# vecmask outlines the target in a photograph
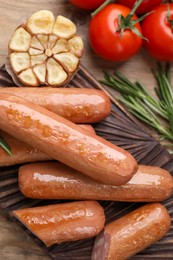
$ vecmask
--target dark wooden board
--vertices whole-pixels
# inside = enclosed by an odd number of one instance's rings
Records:
[[[111,142],[131,152],[140,164],[156,165],[164,168],[168,170],[173,174],[173,157],[146,131],[145,127],[119,105],[116,101],[113,96],[110,96],[112,101],[112,113],[103,121],[94,125],[97,134]],[[71,259],[72,260],[89,260],[90,258],[94,239],[91,239],[57,245],[48,248],[18,221],[12,216],[11,211],[15,209],[52,204],[57,202],[61,203],[63,201],[33,200],[25,198],[19,191],[17,179],[18,169],[18,165],[11,167],[0,167],[0,207],[5,212],[7,217],[21,227],[52,259],[61,260]],[[164,238],[131,259],[147,260],[152,259],[164,260],[173,259],[173,224],[170,230]],[[101,203],[105,210],[107,223],[133,210],[141,205],[140,203],[104,202]],[[78,72],[71,82],[69,87],[77,87],[98,88],[106,91],[85,68],[81,66]],[[0,70],[0,86],[7,87],[15,85],[3,67]],[[173,221],[173,197],[162,203],[167,207]]]

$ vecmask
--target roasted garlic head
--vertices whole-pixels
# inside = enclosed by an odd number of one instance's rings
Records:
[[[15,31],[10,39],[9,46],[10,64],[13,71],[19,80],[26,86],[33,86],[46,85],[54,87],[60,86],[68,82],[77,70],[83,50],[83,43],[81,37],[76,34],[76,26],[72,21],[60,15],[55,18],[52,12],[46,10],[42,10],[33,14],[26,22],[26,23],[19,26]]]

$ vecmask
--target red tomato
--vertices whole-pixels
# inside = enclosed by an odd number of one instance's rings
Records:
[[[69,0],[70,2],[71,3],[78,7],[82,9],[89,10],[93,10],[97,8],[104,2],[106,1],[104,0]]]
[[[115,4],[108,5],[93,17],[89,25],[89,36],[91,45],[95,52],[100,56],[105,59],[112,61],[123,61],[128,59],[138,52],[141,47],[142,43],[142,39],[130,29],[125,29],[121,37],[120,35],[120,31],[117,32],[118,24],[118,16],[122,14],[125,18],[130,13],[130,9],[124,6]],[[137,28],[140,33],[142,33],[141,28],[139,23],[136,23],[135,27]],[[132,20],[137,19],[136,15],[132,16]]]
[[[170,24],[167,17],[168,13],[168,5],[166,4],[162,4],[154,9],[155,12],[146,17],[142,24],[143,34],[143,36],[147,38],[149,42],[145,41],[144,40],[144,45],[152,56],[159,60],[168,61],[173,61],[173,29]],[[173,4],[169,4],[170,8],[170,17],[172,21],[173,19]]]
[[[151,11],[151,10],[162,2],[162,0],[143,0],[143,1],[136,11],[136,14],[144,14]],[[121,4],[130,7],[128,8],[132,8],[136,1],[137,0],[117,0],[117,2]]]

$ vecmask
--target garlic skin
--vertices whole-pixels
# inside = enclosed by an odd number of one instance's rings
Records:
[[[9,42],[9,59],[12,70],[15,75],[24,86],[36,87],[42,85],[46,85],[52,87],[59,87],[69,82],[78,69],[83,51],[83,42],[80,36],[76,35],[76,27],[74,23],[67,18],[60,15],[55,18],[52,12],[45,10],[41,10],[31,15],[24,24],[20,25],[14,32]]]

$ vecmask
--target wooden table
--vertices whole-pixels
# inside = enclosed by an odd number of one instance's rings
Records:
[[[81,11],[64,0],[42,0],[38,1],[28,0],[0,0],[0,66],[5,63],[8,50],[8,42],[15,28],[23,21],[34,12],[35,12],[41,9],[47,9],[53,11],[55,15],[61,14],[73,20],[77,25],[78,33],[82,35],[85,45],[85,49],[82,62],[96,77],[98,79],[102,79],[102,69],[110,71],[117,69],[121,71],[131,79],[133,80],[140,79],[148,89],[152,92],[155,83],[150,71],[150,67],[155,65],[154,60],[151,59],[144,50],[143,50],[131,60],[125,63],[112,63],[101,59],[94,54],[90,47],[87,34],[87,30],[90,17],[89,13]],[[8,221],[1,211],[0,213],[0,259],[11,260],[17,259],[18,260],[31,260],[43,260],[49,259],[31,240],[27,238],[23,231],[14,224]]]

